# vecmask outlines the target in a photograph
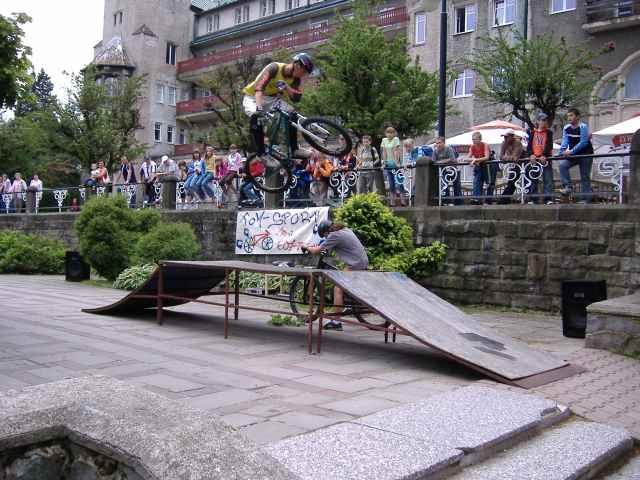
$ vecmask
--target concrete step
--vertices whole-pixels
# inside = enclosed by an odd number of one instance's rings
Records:
[[[340,479],[349,480],[370,479],[385,480],[429,478],[441,478],[475,462],[479,462],[567,418],[570,412],[552,401],[529,394],[480,386],[469,386],[431,397],[421,402],[398,407],[348,422],[335,425],[306,434],[282,440],[266,447],[266,451],[303,479],[326,480]]]
[[[640,480],[640,452],[632,457],[624,459],[622,465],[616,465],[616,468],[606,470],[602,475],[598,477],[598,480]]]
[[[523,479],[534,480],[551,480],[592,479],[605,467],[633,448],[633,438],[624,430],[602,424],[577,420],[572,420],[566,423],[556,426],[530,439],[524,443],[502,452],[496,456],[478,464],[467,467],[449,479],[454,480],[519,480]]]

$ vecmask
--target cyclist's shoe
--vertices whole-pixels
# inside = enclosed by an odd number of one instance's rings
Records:
[[[333,330],[342,331],[343,329],[342,324],[343,323],[334,321],[327,322],[323,327],[324,330]]]
[[[292,153],[292,157],[295,158],[302,159],[306,159],[310,158],[311,154],[311,152],[307,150],[299,148],[293,152]]]

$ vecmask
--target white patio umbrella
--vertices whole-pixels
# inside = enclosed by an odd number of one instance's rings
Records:
[[[472,143],[472,134],[476,131],[480,132],[482,135],[482,141],[494,149],[499,148],[504,139],[503,135],[507,132],[508,128],[489,128],[470,131],[450,138],[446,140],[447,144],[455,147],[470,146]],[[514,130],[514,134],[522,138],[526,137],[525,132],[520,130]]]
[[[598,131],[593,133],[592,140],[595,148],[597,149],[602,146],[608,146],[619,147],[625,145],[629,145],[633,136],[636,131],[640,130],[640,114],[636,114],[635,116],[627,120]]]

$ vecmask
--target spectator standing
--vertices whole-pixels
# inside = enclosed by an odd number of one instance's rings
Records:
[[[187,177],[187,162],[184,160],[180,160],[178,163],[177,177],[178,183],[177,188],[179,193],[179,197],[177,198],[177,202],[181,204],[185,204],[185,200],[186,192],[184,187]],[[182,184],[182,188],[180,188],[180,184]]]
[[[136,185],[137,181],[134,167],[130,160],[126,156],[122,156],[121,161],[120,171],[124,188],[129,188],[133,190],[127,191],[127,195],[130,200],[130,208],[134,208],[136,203],[136,187],[126,187],[132,185]]]
[[[446,140],[444,136],[440,136],[436,138],[435,147],[433,151],[433,161],[439,166],[445,167],[448,166],[455,168],[455,177],[450,185],[446,178],[444,179],[447,183],[443,197],[447,200],[446,205],[462,205],[464,202],[462,195],[460,171],[456,166],[457,162],[457,155],[454,149],[450,146],[446,145]],[[450,193],[452,187],[454,199],[450,199]],[[440,173],[444,170],[440,169]]]
[[[473,197],[471,203],[476,205],[483,203],[484,192],[484,185],[487,184],[488,188],[486,194],[490,195],[491,177],[490,164],[488,163],[490,159],[490,152],[489,147],[486,143],[482,142],[482,136],[480,132],[476,131],[472,135],[472,144],[467,158],[474,170],[473,185]]]
[[[329,181],[334,168],[332,163],[326,155],[318,151],[316,154],[317,155],[315,163],[314,179],[318,189],[317,193],[319,198],[317,203],[324,206],[327,202],[327,196],[329,185]]]
[[[34,174],[28,188],[32,189],[37,192],[42,192],[43,190],[43,183],[39,178],[38,174]]]
[[[567,117],[569,123],[564,127],[562,142],[560,149],[560,156],[568,157],[560,161],[559,167],[562,186],[560,193],[566,196],[571,194],[573,190],[573,186],[570,175],[570,168],[579,165],[581,184],[581,198],[580,203],[588,203],[592,201],[591,175],[593,157],[573,158],[569,157],[579,155],[589,155],[595,153],[590,138],[589,129],[586,123],[580,121],[580,113],[577,109],[573,108],[568,110]]]
[[[231,144],[229,147],[229,153],[227,157],[227,172],[222,181],[223,184],[229,197],[237,197],[238,193],[236,186],[236,179],[239,178],[239,173],[242,167],[242,157],[238,151],[236,144]]]
[[[155,203],[156,201],[155,183],[157,178],[157,164],[151,159],[149,155],[145,155],[143,163],[140,170],[140,177],[144,187],[144,206]]]
[[[499,203],[507,204],[511,201],[510,197],[515,193],[516,185],[520,175],[520,167],[516,164],[520,163],[523,152],[523,148],[521,139],[515,133],[512,129],[507,129],[503,136],[503,140],[500,151],[500,161],[517,165],[506,165],[505,174],[508,179],[507,184],[502,193],[502,198]]]
[[[529,162],[525,168],[525,174],[530,182],[529,193],[536,195],[539,193],[539,178],[533,179],[531,173],[533,161],[541,164],[543,168],[542,176],[544,197],[542,201],[548,205],[553,205],[553,193],[554,183],[552,163],[550,159],[553,155],[553,132],[548,127],[548,116],[542,112],[536,117],[537,123],[536,128],[527,132],[528,140],[526,152]],[[529,204],[535,203],[534,197],[529,197]]]
[[[101,187],[107,187],[110,183],[110,179],[108,171],[104,163],[101,159],[97,164],[96,174],[95,178],[96,186]]]
[[[191,203],[194,201],[195,191],[195,182],[197,181],[197,177],[195,173],[195,165],[201,161],[201,154],[199,150],[195,149],[192,154],[192,158],[186,164],[186,174],[187,174],[184,186],[186,194],[186,198],[185,199],[187,203]]]
[[[177,167],[175,161],[166,155],[161,156],[161,162],[157,169],[157,177],[160,178],[168,176],[172,176],[177,177]]]
[[[358,180],[357,191],[360,195],[374,191],[375,177],[375,173],[374,168],[380,168],[381,164],[380,157],[376,148],[371,145],[371,137],[368,135],[363,135],[361,141],[361,142],[356,151],[356,168],[360,170]]]
[[[385,136],[382,140],[381,145],[382,161],[384,165],[385,173],[389,185],[388,188],[390,197],[389,200],[391,206],[398,205],[400,201],[398,190],[396,187],[395,174],[397,169],[400,168],[401,148],[400,141],[394,128],[390,126],[385,130]]]
[[[11,203],[10,200],[5,203],[5,195],[10,195],[11,191],[11,182],[5,173],[1,175],[0,182],[0,212],[6,212]],[[7,198],[11,197],[6,197]]]
[[[26,182],[22,178],[21,173],[17,172],[14,176],[14,180],[11,186],[11,192],[13,196],[14,211],[17,213],[21,213],[23,207],[24,201],[23,194],[26,194],[27,188]]]

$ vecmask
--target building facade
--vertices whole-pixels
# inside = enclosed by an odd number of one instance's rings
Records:
[[[500,32],[508,36],[524,35],[526,18],[528,38],[549,32],[557,39],[564,38],[569,44],[599,50],[607,43],[615,47],[612,51],[598,57],[595,61],[602,69],[603,75],[593,92],[594,100],[590,108],[591,116],[588,120],[593,130],[603,128],[626,119],[640,112],[640,46],[637,40],[640,36],[640,0],[447,0],[448,27],[447,46],[448,67],[453,70],[454,81],[450,85],[447,97],[453,112],[448,115],[446,129],[448,137],[468,130],[472,126],[507,115],[508,109],[488,105],[474,96],[474,86],[477,81],[473,71],[466,70],[460,60],[476,48],[483,37],[496,35]],[[439,69],[440,0],[408,0],[409,25],[407,34],[410,54],[417,58],[424,69],[434,71]],[[528,16],[523,10],[528,2]]]
[[[189,44],[192,38],[193,13],[190,0],[105,0],[104,21],[102,40],[95,47],[94,63],[100,71],[104,80],[119,72],[144,76],[145,80],[144,90],[139,106],[141,127],[136,133],[137,140],[148,145],[147,152],[153,159],[165,154],[173,155],[175,144],[187,143],[186,131],[178,128],[176,120],[176,109],[182,85],[177,78],[177,66],[180,61],[190,58]]]

